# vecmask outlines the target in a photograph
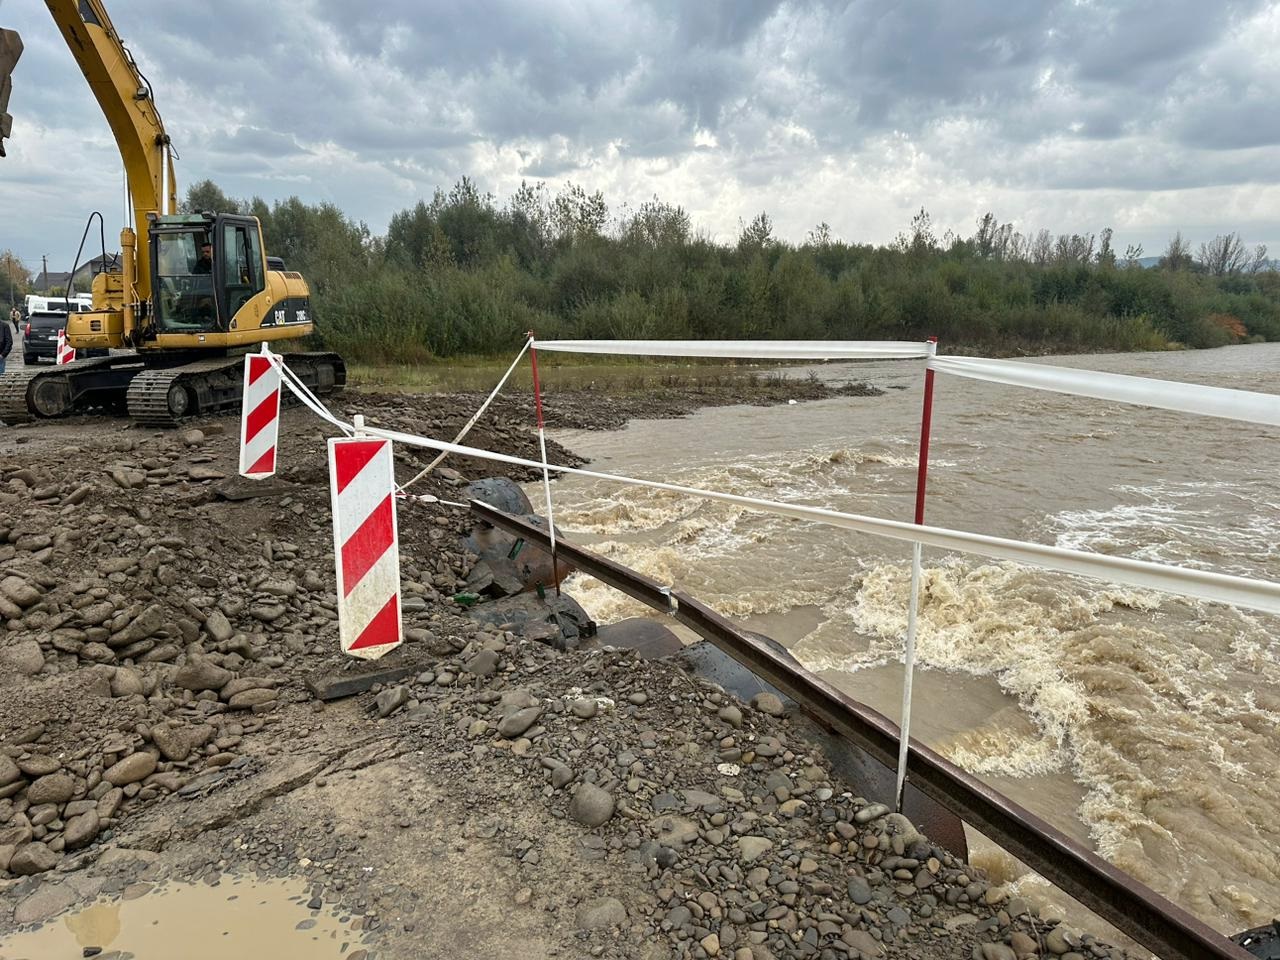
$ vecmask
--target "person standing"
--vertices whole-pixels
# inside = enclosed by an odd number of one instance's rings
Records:
[[[0,374],[4,374],[7,359],[13,347],[14,339],[8,324],[0,323]]]
[[[11,308],[10,315],[10,319],[14,327],[15,332],[20,331],[20,326],[22,314],[18,307],[16,305]]]

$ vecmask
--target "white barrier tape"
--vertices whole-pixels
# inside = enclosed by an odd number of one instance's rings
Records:
[[[553,340],[537,342],[539,350],[577,353],[685,357],[761,359],[803,359],[820,360],[843,359],[901,359],[924,358],[930,356],[930,345],[922,342],[904,341],[715,341],[659,340]]]
[[[1280,584],[1223,574],[1042,545],[966,532],[844,513],[820,508],[785,504],[760,499],[550,464],[548,469],[561,473],[651,488],[740,505],[791,518],[813,521],[881,537],[1045,568],[1096,579],[1280,614]],[[364,432],[401,443],[538,470],[544,466],[537,461],[366,426]]]
[[[1003,360],[957,357],[936,357],[928,362],[928,367],[938,372],[1003,384],[1088,397],[1275,426],[1280,426],[1280,396],[1260,393],[1085,370]]]
[[[519,353],[493,390],[476,412],[454,438],[453,443],[460,443],[475,425],[488,408],[506,383],[533,342],[533,338],[529,337]],[[447,452],[442,452],[429,464],[411,479],[398,487],[401,492],[424,477],[439,465],[447,456]]]
[[[265,355],[271,358],[272,364],[280,371],[284,383],[297,398],[316,415],[337,428],[348,436],[354,435],[353,425],[337,419],[284,362],[282,356],[267,352]]]
[[[1018,541],[972,533],[849,514],[819,508],[794,505],[550,464],[548,469],[565,474],[634,485],[747,506],[782,516],[822,523],[882,537],[1046,568],[1082,576],[1280,614],[1280,585],[1271,582]],[[364,432],[409,445],[540,470],[544,464],[522,458],[367,426]],[[316,413],[347,433],[354,428],[332,416],[321,407]],[[285,384],[298,391],[288,377]]]

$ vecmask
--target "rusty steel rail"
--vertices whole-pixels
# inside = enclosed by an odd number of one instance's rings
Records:
[[[914,738],[909,743],[908,776],[912,785],[978,830],[1086,907],[1165,960],[1254,960],[1249,953],[1172,902],[1088,850],[1039,817],[995,791]],[[666,612],[796,701],[817,723],[844,736],[890,769],[897,767],[899,725],[779,655],[704,604],[624,566],[557,537],[557,558],[661,612]],[[470,507],[477,516],[517,537],[549,549],[548,532],[473,499]]]

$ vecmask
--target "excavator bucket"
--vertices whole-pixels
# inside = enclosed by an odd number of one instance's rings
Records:
[[[20,37],[15,31],[0,29],[0,157],[5,157],[4,140],[11,134],[12,118],[7,111],[9,99],[12,87],[11,74],[23,50],[23,45]]]

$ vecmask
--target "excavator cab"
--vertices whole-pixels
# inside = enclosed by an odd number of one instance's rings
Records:
[[[215,334],[236,330],[241,309],[266,288],[267,278],[258,222],[253,218],[230,215],[159,217],[151,229],[151,244],[154,308],[154,329],[156,334]]]
[[[221,329],[215,298],[211,238],[205,229],[155,229],[152,237],[151,250],[154,261],[153,275],[154,319],[157,332],[172,333],[186,332],[211,333]]]

